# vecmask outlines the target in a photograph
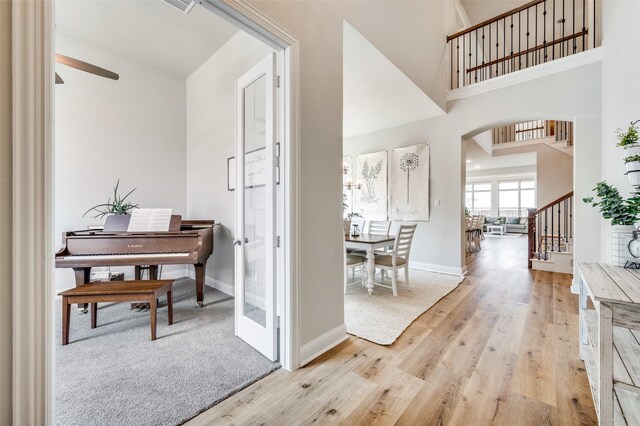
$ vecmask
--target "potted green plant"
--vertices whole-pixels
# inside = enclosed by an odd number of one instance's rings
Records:
[[[627,171],[640,171],[640,155],[630,155],[626,157],[625,156],[624,160]]]
[[[84,217],[92,211],[96,213],[92,218],[103,218],[104,216],[113,214],[120,215],[129,214],[129,212],[135,208],[138,208],[138,204],[134,204],[126,199],[138,188],[135,188],[122,197],[118,194],[119,184],[119,179],[114,187],[113,198],[109,197],[106,203],[97,204],[86,211],[83,216]]]
[[[594,207],[598,208],[603,218],[611,221],[612,243],[612,262],[617,266],[624,266],[627,243],[631,238],[640,214],[640,190],[636,189],[631,197],[625,199],[620,194],[618,189],[603,181],[597,183],[594,189],[595,197],[587,197],[583,198],[583,202],[590,204]]]

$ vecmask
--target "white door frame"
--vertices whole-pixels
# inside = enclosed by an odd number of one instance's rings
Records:
[[[53,127],[54,71],[54,0],[32,1],[17,0],[12,2],[13,128],[13,238],[12,242],[13,260],[13,351],[12,370],[13,424],[53,425],[54,353],[54,323],[52,305],[54,299],[53,264],[54,243],[53,239],[54,149]],[[281,240],[284,254],[278,267],[284,270],[284,279],[277,282],[281,322],[281,362],[284,368],[291,370],[298,367],[300,353],[298,295],[299,222],[298,218],[299,122],[299,43],[293,35],[242,0],[204,0],[201,4],[282,52],[284,57],[281,98],[284,102],[283,132],[281,141],[283,196],[279,202],[280,211],[284,212]]]

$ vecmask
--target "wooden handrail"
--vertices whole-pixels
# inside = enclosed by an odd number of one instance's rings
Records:
[[[499,63],[505,62],[518,57],[552,46],[556,44],[562,43],[588,34],[588,29],[584,30],[576,33],[553,41],[548,43],[544,43],[540,45],[503,57],[468,69],[466,73],[470,73],[486,67],[492,66]]]
[[[569,198],[573,197],[574,193],[573,191],[570,192],[553,201],[549,203],[543,207],[536,210],[532,212],[529,212],[529,217],[533,217],[547,209]]]
[[[516,130],[515,133],[521,133],[531,131],[540,130],[544,130],[545,127],[544,126],[541,126],[537,127],[528,129],[524,129]]]
[[[506,12],[495,17],[487,20],[461,31],[447,37],[447,42],[448,42],[463,35],[467,34],[485,26],[522,11],[541,3],[543,3],[547,0],[534,0],[530,2]]]

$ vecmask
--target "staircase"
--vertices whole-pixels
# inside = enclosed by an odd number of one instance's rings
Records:
[[[539,209],[529,209],[528,219],[529,241],[528,267],[532,269],[555,272],[573,273],[573,191]]]

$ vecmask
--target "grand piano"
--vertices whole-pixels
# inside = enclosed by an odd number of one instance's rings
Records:
[[[158,265],[193,264],[195,269],[196,292],[198,306],[203,307],[206,262],[213,251],[213,230],[216,222],[207,220],[181,220],[180,215],[172,215],[168,232],[127,232],[130,216],[109,216],[102,230],[84,230],[63,233],[62,247],[55,255],[55,268],[72,268],[75,273],[75,284],[79,286],[89,282],[92,267],[122,266],[135,266],[135,279],[140,280],[141,266],[149,266],[149,279],[157,279]]]

